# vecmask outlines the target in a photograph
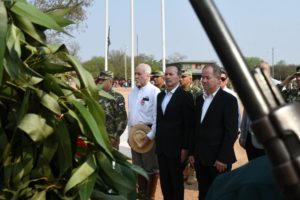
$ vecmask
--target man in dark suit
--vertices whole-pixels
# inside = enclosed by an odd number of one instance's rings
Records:
[[[158,157],[161,185],[162,192],[165,200],[183,200],[184,196],[183,172],[184,162],[187,157],[188,153],[187,151],[190,134],[192,130],[193,110],[193,98],[191,94],[185,91],[179,86],[180,76],[180,71],[178,67],[174,66],[167,66],[165,73],[165,78],[166,90],[159,93],[157,98],[157,102],[156,143],[156,152]]]
[[[224,172],[231,170],[232,165],[236,160],[233,146],[236,139],[237,139],[238,127],[238,104],[236,98],[232,95],[224,91],[220,87],[220,80],[221,70],[217,65],[211,64],[205,66],[202,70],[202,84],[204,89],[204,93],[196,99],[195,130],[190,141],[190,155],[189,159],[191,163],[195,165],[197,180],[198,180],[199,198],[204,200],[207,192],[209,188],[216,176]]]

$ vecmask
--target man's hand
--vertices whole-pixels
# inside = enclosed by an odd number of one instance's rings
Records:
[[[143,139],[141,148],[142,148],[149,144],[151,140],[149,137],[145,136]]]
[[[221,162],[217,160],[216,160],[213,166],[217,168],[216,169],[220,172],[224,172],[227,168],[227,164]]]
[[[185,162],[186,159],[188,155],[188,151],[185,149],[181,149],[181,161],[182,163]]]
[[[195,160],[194,156],[189,156],[188,159],[190,164],[194,167]]]

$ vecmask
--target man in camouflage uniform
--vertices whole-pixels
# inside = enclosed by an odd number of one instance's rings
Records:
[[[194,103],[195,105],[195,101],[197,97],[198,96],[202,93],[202,89],[193,84],[192,75],[192,74],[191,70],[182,70],[182,73],[180,81],[181,86],[184,90],[189,92],[193,95]],[[188,185],[191,185],[195,183],[196,181],[195,175],[195,171],[194,167],[187,162],[183,174],[184,172],[184,179]]]
[[[198,96],[202,93],[202,89],[193,84],[192,75],[192,74],[191,70],[182,70],[182,74],[181,76],[180,83],[183,89],[186,91],[190,92],[193,96],[194,101],[195,101],[197,96]]]
[[[151,73],[151,80],[155,83],[153,84],[161,90],[161,91],[165,89],[164,73],[161,71],[153,71],[155,72]]]
[[[278,86],[281,91],[282,95],[284,98],[286,102],[290,103],[295,101],[300,102],[300,66],[299,66],[297,67],[296,68],[296,73],[293,74],[289,76],[280,84]],[[288,84],[295,79],[296,86],[293,88],[288,87]],[[281,89],[284,87],[286,87],[286,89]]]
[[[106,116],[106,128],[111,144],[114,148],[119,149],[120,137],[124,131],[127,125],[127,114],[125,108],[125,101],[123,95],[113,90],[112,86],[113,84],[113,73],[110,71],[102,71],[96,81],[97,84],[103,84],[103,85],[102,89],[112,96],[114,98],[112,99],[102,96],[100,96],[99,102],[102,106],[105,112]]]

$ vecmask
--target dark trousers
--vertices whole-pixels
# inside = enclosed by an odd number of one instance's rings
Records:
[[[159,154],[158,157],[160,176],[161,189],[164,197],[164,200],[183,200],[184,198],[184,191],[183,172],[184,164],[180,162],[180,157],[176,158],[170,158],[166,156],[163,154]]]
[[[252,142],[252,138],[250,134],[251,133],[249,133],[246,140],[245,148],[248,159],[248,161],[250,161],[258,157],[265,155],[265,153],[264,149],[259,149],[253,146]]]
[[[219,175],[223,173],[231,170],[232,166],[231,164],[229,165],[227,165],[227,169],[223,172],[219,172],[215,167],[211,166],[207,166],[203,165],[198,161],[196,161],[195,164],[196,175],[198,183],[199,196],[199,200],[205,200],[206,195],[209,189],[215,178]]]

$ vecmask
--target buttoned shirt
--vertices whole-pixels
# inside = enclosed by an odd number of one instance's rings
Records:
[[[203,96],[204,102],[202,107],[201,120],[201,124],[203,120],[210,105],[213,100],[213,99],[218,91],[219,91],[220,88],[218,88],[215,92],[210,95],[207,95],[205,91],[203,94]]]
[[[161,105],[163,113],[164,115],[167,106],[169,102],[172,97],[172,96],[176,90],[179,86],[179,83],[177,86],[170,91],[168,92],[169,91],[165,90],[166,95],[165,95]]]
[[[128,125],[129,133],[131,127],[138,124],[142,124],[151,125],[151,130],[147,134],[147,136],[151,139],[155,138],[156,126],[156,111],[157,99],[157,95],[160,91],[160,90],[149,82],[142,88],[135,87],[129,95],[128,102]]]

